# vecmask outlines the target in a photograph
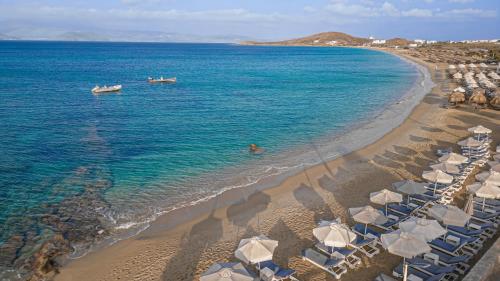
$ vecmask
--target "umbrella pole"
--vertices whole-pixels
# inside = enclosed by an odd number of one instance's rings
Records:
[[[408,266],[406,262],[405,257],[403,257],[403,281],[406,281],[407,279],[407,274]]]
[[[434,197],[436,192],[437,186],[437,181],[435,181],[433,193],[433,195]]]
[[[485,199],[487,198],[483,197],[482,208],[482,212],[484,212],[485,204]]]
[[[367,229],[367,224],[365,224],[364,234],[366,235]]]
[[[386,217],[387,215],[388,210],[387,212],[388,209],[387,204],[385,204],[385,213]]]

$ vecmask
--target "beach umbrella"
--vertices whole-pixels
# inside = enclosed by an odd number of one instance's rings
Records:
[[[235,257],[246,263],[257,263],[265,261],[272,260],[274,250],[278,245],[278,241],[272,240],[263,235],[261,235],[246,239],[242,239],[239,244],[238,248],[235,253]]]
[[[467,91],[462,87],[458,87],[454,89],[453,92],[457,92],[464,93]]]
[[[449,103],[455,103],[453,104],[465,102],[466,99],[464,93],[459,92],[455,92],[451,94],[450,95],[448,99]]]
[[[492,130],[481,125],[477,125],[479,126],[473,126],[475,127],[468,128],[468,131],[475,134],[488,134],[492,132]]]
[[[431,207],[428,211],[429,215],[442,222],[446,225],[463,226],[470,220],[471,216],[467,214],[462,210],[455,206],[438,204]]]
[[[408,180],[404,181],[393,183],[393,186],[397,191],[408,195],[407,200],[408,198],[408,204],[410,199],[410,195],[414,195],[425,194],[427,191],[426,185],[423,183],[416,182],[412,180]]]
[[[439,163],[429,166],[434,170],[440,170],[446,173],[453,174],[459,174],[460,172],[460,170],[458,166],[452,164],[446,163]]]
[[[313,234],[316,238],[320,242],[330,247],[345,247],[347,246],[356,239],[356,234],[350,230],[347,226],[336,221],[321,221],[317,227],[313,229]]]
[[[496,199],[500,198],[500,187],[491,184],[485,183],[476,183],[469,185],[466,187],[468,192],[477,196],[483,198],[482,207],[483,212],[485,207],[485,202],[487,198],[492,199]]]
[[[478,67],[474,64],[472,63],[471,63],[467,66],[471,69],[474,69]]]
[[[367,225],[375,223],[376,224],[381,224],[386,223],[388,219],[384,216],[382,212],[368,205],[368,206],[353,208],[349,208],[349,212],[353,219],[357,222],[365,224],[365,235],[366,233]]]
[[[377,192],[374,192],[370,193],[370,201],[376,204],[383,205],[385,206],[385,212],[387,215],[387,204],[390,203],[398,203],[402,201],[403,199],[401,194],[385,189],[382,190]]]
[[[472,216],[474,212],[474,208],[473,195],[471,194],[469,194],[468,198],[464,207],[464,212],[467,214]]]
[[[432,171],[424,171],[422,175],[423,178],[429,181],[434,183],[434,188],[433,193],[434,195],[436,190],[438,182],[440,184],[448,184],[452,183],[453,179],[453,176],[449,175],[444,172],[440,170],[434,170]]]
[[[459,154],[455,153],[452,152],[439,158],[438,161],[444,163],[452,164],[455,165],[459,165],[467,162],[468,160],[468,158]]]
[[[478,174],[474,177],[479,181],[484,183],[488,183],[493,185],[500,186],[500,173],[498,172],[493,171],[489,172],[486,171]]]
[[[459,80],[463,78],[463,75],[461,73],[457,72],[458,73],[453,74],[453,78],[456,80]]]
[[[407,220],[399,223],[399,227],[402,231],[410,233],[422,238],[426,241],[431,241],[443,235],[447,232],[436,220],[431,220],[423,218],[411,217]]]
[[[466,139],[458,142],[457,144],[463,147],[478,147],[483,145],[483,143],[471,137],[470,137]]]
[[[484,104],[488,101],[487,100],[486,96],[482,93],[475,93],[470,97],[469,102],[469,103]]]
[[[253,281],[254,278],[241,263],[215,263],[204,273],[200,276],[200,281]]]
[[[403,281],[407,281],[407,268],[408,266],[406,262],[406,258],[412,258],[421,254],[430,252],[431,250],[430,246],[422,239],[413,234],[399,230],[397,230],[390,233],[381,235],[381,240],[382,246],[392,254],[403,257]]]
[[[500,96],[498,95],[494,96],[490,101],[490,104],[493,108],[500,109]]]
[[[488,161],[488,165],[490,166],[490,171],[499,172],[500,172],[500,163],[496,161]]]

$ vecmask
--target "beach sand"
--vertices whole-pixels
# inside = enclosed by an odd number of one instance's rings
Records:
[[[230,200],[231,195],[238,199],[245,190],[240,190],[238,196],[229,192],[216,199],[160,217],[150,228],[138,235],[72,261],[63,267],[54,280],[196,280],[213,262],[236,261],[233,254],[240,239],[263,233],[279,242],[274,259],[279,265],[296,269],[299,280],[333,280],[335,279],[300,258],[301,250],[314,245],[312,230],[319,220],[339,218],[353,225],[347,214],[347,208],[369,204],[368,193],[390,187],[393,182],[405,179],[419,180],[423,170],[427,170],[429,163],[437,159],[434,153],[437,148],[453,146],[457,150],[456,142],[468,135],[467,128],[479,124],[492,128],[500,128],[500,112],[487,109],[477,111],[466,105],[458,109],[446,109],[439,107],[446,102],[445,94],[455,87],[445,73],[446,65],[432,65],[417,60],[428,68],[436,85],[401,125],[371,145],[334,160],[317,165],[285,179],[278,186],[253,193],[244,200],[227,207],[218,207],[218,202]],[[399,257],[383,252],[370,260],[362,255],[363,265],[342,276],[342,280],[371,280],[381,272],[391,274],[392,270],[400,261]],[[181,218],[191,218],[188,222],[179,223]],[[498,141],[500,131],[496,130],[494,137]]]

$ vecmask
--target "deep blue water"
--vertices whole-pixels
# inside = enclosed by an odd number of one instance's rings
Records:
[[[34,235],[45,233],[45,225],[38,220],[47,210],[47,206],[81,194],[86,186],[105,182],[106,188],[100,189],[110,226],[143,219],[164,208],[205,196],[233,184],[241,184],[284,162],[282,155],[286,155],[324,137],[344,133],[350,125],[370,119],[412,86],[417,76],[415,68],[398,58],[384,53],[360,49],[291,47],[256,47],[219,44],[91,43],[47,42],[5,42],[0,42],[0,242],[14,234],[34,228]],[[123,84],[122,93],[95,96],[89,91],[96,84]],[[151,85],[146,82],[147,76],[177,76],[178,83],[174,85]],[[260,157],[247,153],[249,143],[256,143],[267,150]],[[34,221],[39,223],[36,227],[30,226]]]

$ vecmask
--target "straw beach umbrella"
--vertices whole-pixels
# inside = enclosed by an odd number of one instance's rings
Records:
[[[466,139],[458,142],[457,144],[463,147],[478,147],[483,145],[483,143],[471,137],[470,137]]]
[[[200,281],[251,281],[256,280],[245,268],[241,263],[215,263],[200,277]]]
[[[471,216],[467,214],[462,210],[455,206],[449,205],[443,205],[439,204],[432,207],[428,210],[429,215],[442,222],[446,225],[463,226],[470,220]]]
[[[399,230],[390,233],[381,235],[381,241],[383,248],[387,249],[391,254],[397,255],[403,257],[403,281],[407,281],[407,268],[408,266],[406,262],[406,258],[412,258],[421,254],[430,252],[431,250],[430,246],[421,238],[413,234]]]
[[[476,175],[475,178],[479,181],[483,182],[484,183],[489,183],[498,186],[500,186],[500,173],[498,172],[493,171],[489,172],[483,172]]]
[[[436,190],[438,182],[440,184],[448,184],[452,183],[453,179],[453,176],[449,175],[444,172],[440,170],[434,170],[432,171],[424,171],[422,175],[423,178],[429,181],[434,183],[434,189],[433,193],[434,195]]]
[[[498,95],[495,96],[491,99],[490,104],[493,108],[498,109],[500,109],[500,96]]]
[[[481,125],[477,125],[479,126],[473,126],[475,127],[468,128],[468,131],[474,134],[488,134],[492,133],[492,130]]]
[[[455,165],[447,163],[440,163],[429,166],[434,170],[440,170],[446,173],[453,174],[458,174],[460,173],[460,169]]]
[[[430,220],[423,218],[414,217],[410,217],[409,219],[403,222],[399,223],[399,227],[402,231],[411,233],[419,237],[423,237],[425,241],[431,241],[445,234],[446,234],[446,230],[435,220]]]
[[[482,210],[484,211],[485,203],[486,198],[492,199],[496,199],[500,198],[500,188],[491,184],[485,183],[475,183],[466,187],[468,192],[477,196],[483,198],[482,206]]]
[[[465,102],[466,98],[465,99],[465,94],[460,92],[452,92],[454,93],[450,94],[448,99],[449,103],[456,104]]]
[[[469,100],[469,103],[474,103],[480,105],[484,104],[488,101],[487,100],[486,96],[482,93],[474,93]]]
[[[346,225],[342,224],[337,221],[321,221],[317,227],[313,229],[313,234],[316,238],[320,242],[327,246],[332,247],[345,247],[347,246],[356,239],[357,235],[353,232]]]
[[[468,158],[459,154],[455,153],[452,152],[439,158],[438,161],[444,163],[452,164],[454,165],[458,165],[466,163],[468,160]]]
[[[403,199],[401,194],[385,189],[382,190],[377,192],[374,192],[370,193],[370,201],[376,204],[383,205],[385,206],[385,212],[387,215],[387,204],[390,203],[398,203],[402,201]]]
[[[235,257],[246,263],[257,263],[265,261],[272,260],[274,250],[278,245],[278,241],[272,240],[263,235],[261,235],[246,239],[242,239],[239,244],[238,248],[235,253]]]
[[[382,212],[368,205],[368,206],[353,208],[349,208],[349,212],[352,217],[355,221],[360,223],[365,224],[365,228],[364,233],[366,234],[367,225],[373,223],[377,224],[381,224],[386,223],[388,219],[384,216]]]

